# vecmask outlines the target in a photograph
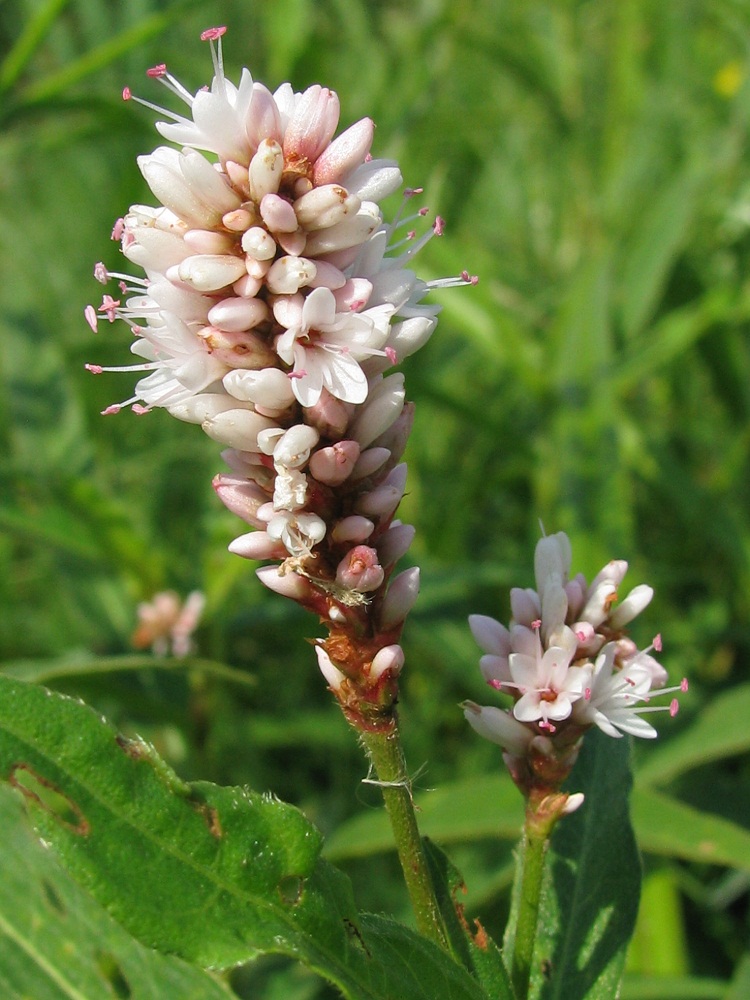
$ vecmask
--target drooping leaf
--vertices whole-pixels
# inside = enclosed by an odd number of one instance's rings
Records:
[[[534,955],[531,996],[544,1000],[611,1000],[616,996],[624,965],[626,949],[635,924],[638,907],[641,875],[640,860],[628,813],[628,798],[631,785],[628,741],[612,739],[595,730],[586,735],[581,754],[567,785],[571,791],[584,791],[585,803],[573,814],[562,819],[554,833],[546,867],[539,931]]]
[[[351,1000],[436,1000],[481,1000],[487,995],[463,968],[429,941],[390,920],[357,914],[347,878],[319,856],[321,836],[299,811],[269,796],[242,789],[182,782],[146,743],[120,737],[85,705],[41,688],[0,677],[0,776],[24,793],[35,826],[75,877],[139,940],[199,965],[222,969],[267,952],[291,955],[337,985]]]
[[[723,818],[697,809],[653,789],[641,788],[634,791],[632,798],[633,821],[642,848],[651,853],[714,864],[721,864],[750,871],[750,833],[737,824]]]
[[[32,997],[47,1000],[99,1000],[103,997],[126,997],[130,1000],[164,1000],[167,996],[185,1000],[227,1000],[234,995],[214,977],[174,957],[161,955],[134,940],[58,866],[52,856],[33,838],[17,796],[5,788],[0,788],[0,826],[3,832],[3,845],[0,851],[0,995],[6,998]]]

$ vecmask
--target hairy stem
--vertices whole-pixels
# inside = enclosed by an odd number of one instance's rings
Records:
[[[560,815],[535,806],[530,801],[527,806],[523,839],[521,847],[521,863],[522,869],[520,895],[513,953],[511,978],[516,997],[520,1000],[526,1000],[529,988],[533,956],[538,927],[540,902],[545,860],[551,832]]]
[[[417,824],[412,795],[398,729],[394,728],[390,733],[360,732],[360,736],[370,758],[381,789],[391,824],[398,854],[419,931],[445,949],[450,950],[446,930],[439,908]]]

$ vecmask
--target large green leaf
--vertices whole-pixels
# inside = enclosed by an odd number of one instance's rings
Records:
[[[0,776],[24,792],[32,819],[44,839],[55,847],[65,865],[120,922],[145,944],[179,955],[199,965],[222,969],[270,951],[293,956],[334,983],[352,1000],[435,1000],[482,1000],[485,994],[468,973],[429,941],[388,919],[357,914],[347,878],[319,857],[321,836],[299,811],[271,797],[242,789],[183,783],[144,742],[121,738],[85,705],[38,687],[0,677]]]
[[[0,852],[0,994],[7,1000],[24,997],[42,1000],[100,1000],[104,997],[127,997],[131,1000],[164,1000],[167,996],[185,1000],[227,1000],[234,995],[214,977],[172,956],[161,955],[135,941],[55,863],[54,858],[32,837],[17,796],[3,787],[0,791],[0,826],[3,831],[3,848]]]
[[[609,1000],[616,996],[624,965],[626,948],[635,925],[639,901],[641,872],[640,860],[628,813],[628,798],[631,785],[628,740],[613,740],[595,729],[585,737],[581,753],[568,784],[571,790],[585,792],[584,804],[572,815],[563,819],[555,830],[547,862],[539,928],[533,966],[531,995],[546,1000]]]
[[[750,871],[750,832],[730,821],[694,808],[653,789],[636,789],[632,797],[633,820],[642,849],[651,853],[714,864],[719,864]]]

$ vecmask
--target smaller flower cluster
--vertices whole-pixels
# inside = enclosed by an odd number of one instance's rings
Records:
[[[544,771],[553,785],[572,766],[583,732],[594,725],[614,738],[627,734],[647,738],[655,737],[657,732],[643,716],[648,713],[667,710],[674,716],[679,708],[676,697],[663,707],[649,705],[652,691],[663,695],[687,690],[686,679],[677,687],[665,687],[668,675],[652,654],[662,649],[659,635],[647,649],[640,650],[626,632],[626,626],[649,604],[654,592],[648,585],[638,585],[618,604],[618,591],[628,568],[624,560],[610,561],[589,584],[581,573],[570,578],[572,555],[569,539],[563,532],[540,539],[535,552],[536,589],[511,589],[512,622],[508,628],[488,616],[472,615],[469,620],[474,637],[484,652],[479,669],[490,687],[513,698],[513,706],[507,710],[465,702],[463,706],[467,720],[478,733],[503,747],[508,768],[519,785],[527,790]],[[532,758],[549,761],[549,767],[529,763]]]
[[[155,594],[151,601],[140,603],[137,608],[138,624],[131,638],[132,645],[137,649],[150,648],[155,655],[164,656],[171,652],[176,658],[184,657],[193,651],[192,636],[199,624],[205,605],[205,596],[199,591],[192,591],[183,603],[174,591],[162,591]]]

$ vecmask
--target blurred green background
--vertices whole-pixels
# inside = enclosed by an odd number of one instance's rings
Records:
[[[488,702],[465,616],[472,611],[508,618],[508,587],[530,585],[539,521],[572,537],[575,569],[592,576],[610,557],[630,560],[629,583],[650,582],[657,597],[635,626],[640,646],[661,631],[669,674],[692,681],[677,720],[663,719],[661,743],[635,748],[645,787],[658,786],[686,811],[671,825],[653,804],[643,822],[646,884],[624,997],[737,997],[750,928],[749,632],[750,606],[750,157],[750,4],[745,0],[417,0],[408,4],[383,0],[126,0],[5,0],[0,5],[0,656],[7,670],[82,696],[122,728],[148,736],[182,775],[267,789],[300,806],[327,833],[352,816],[356,824],[331,853],[351,873],[363,908],[406,911],[392,856],[366,840],[378,816],[362,756],[322,684],[304,637],[319,634],[317,622],[257,584],[251,564],[225,552],[242,527],[215,499],[209,479],[223,467],[215,443],[163,412],[102,418],[99,410],[130,395],[131,376],[89,376],[83,363],[127,364],[127,331],[116,326],[91,333],[82,308],[102,294],[91,273],[97,259],[117,270],[120,253],[109,237],[113,221],[135,202],[153,203],[133,159],[160,144],[149,112],[119,98],[125,83],[143,97],[170,104],[143,70],[162,61],[192,90],[211,80],[210,57],[199,31],[224,23],[227,75],[236,80],[243,64],[268,85],[323,83],[341,94],[342,127],[367,114],[378,123],[374,154],[399,158],[406,185],[424,187],[424,203],[447,219],[446,232],[420,254],[418,272],[428,278],[471,270],[480,285],[434,294],[445,308],[432,342],[403,367],[417,411],[402,518],[418,527],[410,559],[422,566],[423,592],[407,627],[402,716],[409,759],[421,786],[455,805],[473,781],[502,771],[499,751],[468,732],[456,703],[467,697]],[[138,603],[164,588],[205,591],[209,603],[197,641],[204,666],[127,657]],[[469,885],[468,910],[499,934],[507,904],[512,840],[489,837],[477,815],[477,835],[445,835]],[[265,961],[233,974],[239,995],[294,1000],[331,995],[315,979],[278,961]],[[698,814],[724,854],[678,843]]]

